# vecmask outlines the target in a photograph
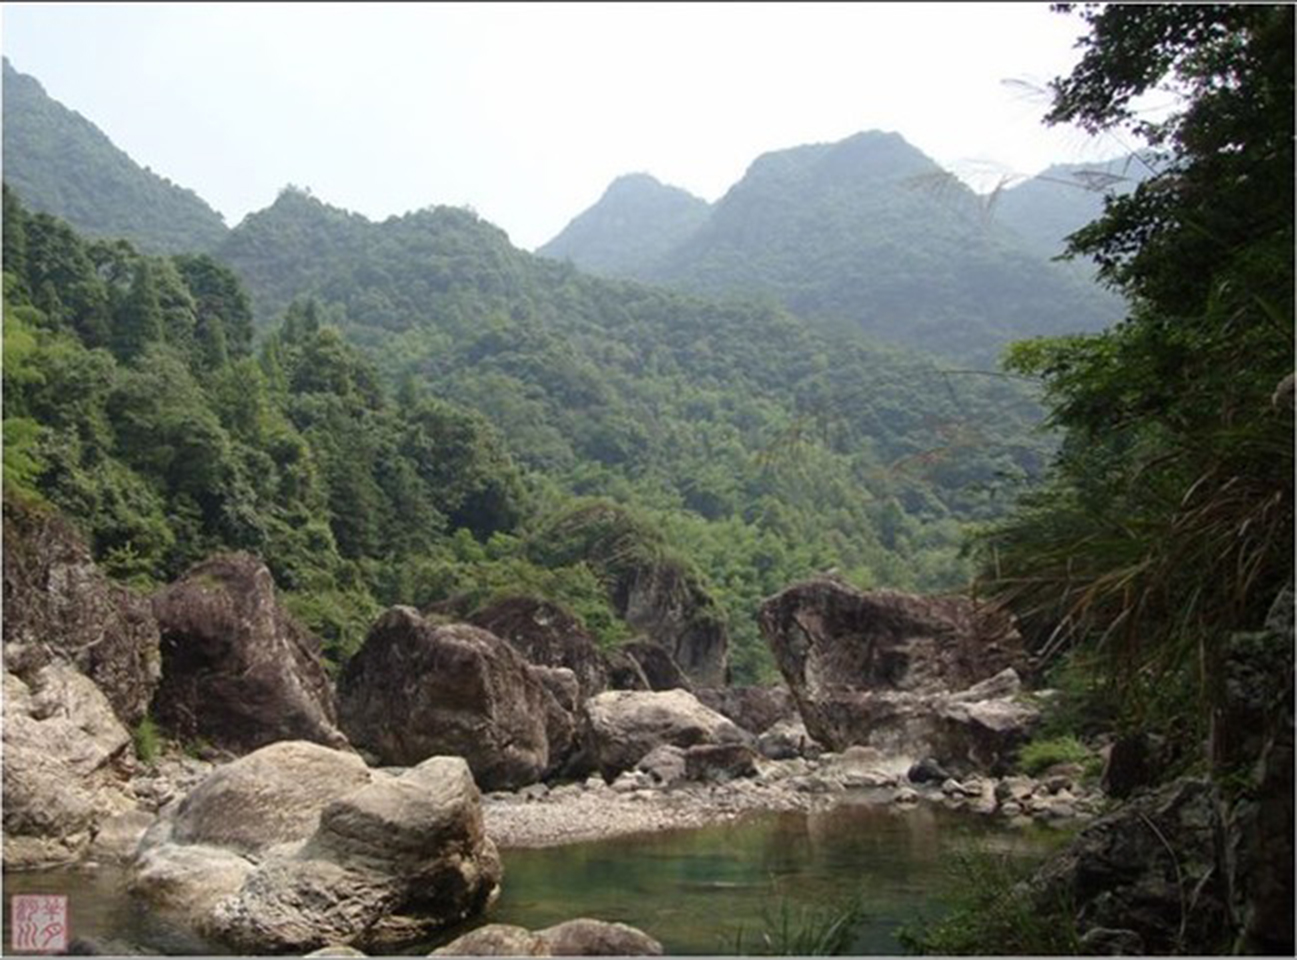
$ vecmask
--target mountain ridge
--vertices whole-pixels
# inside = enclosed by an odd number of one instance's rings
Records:
[[[208,252],[221,241],[228,229],[222,216],[196,193],[150,171],[121,150],[93,122],[49,96],[36,78],[20,72],[3,58],[3,164],[5,181],[31,209],[58,216],[89,235],[104,238],[127,237],[144,251],[157,253]]]

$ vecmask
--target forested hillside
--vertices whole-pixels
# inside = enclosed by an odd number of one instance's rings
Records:
[[[1048,262],[1049,256],[997,222],[982,199],[897,134],[872,131],[832,144],[806,145],[763,155],[712,209],[709,218],[668,253],[607,271],[694,292],[769,297],[799,316],[990,367],[1003,345],[1018,337],[1098,329],[1119,316],[1117,302],[1076,272]],[[597,211],[616,195],[610,194],[542,251],[596,271],[607,268],[598,251],[610,244],[610,229],[593,236],[591,246],[580,246],[576,225],[614,219]],[[626,220],[629,231],[639,231],[639,221]]]
[[[394,382],[412,379],[442,396],[481,411],[498,426],[515,457],[571,494],[604,496],[656,513],[658,526],[710,577],[739,637],[759,646],[750,617],[757,601],[791,577],[833,565],[862,583],[938,588],[961,583],[960,521],[998,514],[1009,486],[1039,467],[1046,443],[1029,432],[1035,408],[1018,384],[1001,379],[946,373],[932,360],[848,338],[819,335],[778,308],[701,300],[632,283],[600,280],[512,248],[503,232],[463,210],[436,207],[376,224],[332,208],[299,191],[286,190],[272,207],[245,220],[218,253],[248,280],[261,316],[274,316],[297,294],[316,296],[349,339],[368,347]]]
[[[35,78],[16,71],[6,58],[3,64],[3,163],[5,180],[30,208],[59,216],[87,235],[104,238],[127,237],[143,251],[158,253],[202,252],[211,250],[227,232],[223,218],[193,192],[140,167],[114,144],[92,122],[49,97]]]

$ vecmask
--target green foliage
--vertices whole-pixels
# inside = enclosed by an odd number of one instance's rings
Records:
[[[1126,321],[1099,335],[1021,343],[1007,357],[1009,368],[1041,379],[1052,424],[1066,432],[1049,484],[982,540],[983,588],[1016,606],[1045,657],[1078,645],[1094,652],[1126,709],[1124,722],[1160,728],[1188,745],[1202,735],[1219,676],[1219,645],[1232,631],[1259,627],[1276,592],[1293,574],[1293,426],[1291,401],[1271,400],[1278,384],[1293,372],[1293,9],[1272,6],[1118,5],[1085,10],[1084,56],[1071,75],[1056,82],[1053,122],[1072,121],[1097,131],[1131,121],[1161,150],[1159,171],[1125,195],[1108,199],[1103,217],[1073,235],[1069,250],[1097,261],[1106,280],[1130,299]],[[1183,109],[1153,124],[1133,119],[1132,98],[1166,80],[1184,92]]]
[[[133,731],[133,742],[136,755],[141,762],[147,765],[153,765],[161,754],[161,735],[152,717],[147,715],[142,718]]]
[[[1033,895],[1026,883],[1036,863],[973,848],[954,853],[951,869],[953,891],[947,913],[938,919],[915,922],[898,931],[897,938],[908,954],[953,956],[966,955],[1019,956],[1079,955],[1081,951],[1074,913],[1067,901],[1042,902],[1040,895]]]
[[[269,383],[318,379],[334,366],[323,361],[303,373],[291,347],[294,328],[332,324],[375,359],[406,417],[453,434],[432,399],[476,410],[499,431],[498,453],[479,445],[475,469],[435,473],[436,504],[450,526],[466,525],[482,540],[496,530],[480,518],[512,515],[529,536],[578,498],[602,499],[633,512],[655,535],[648,540],[706,578],[692,581],[711,597],[730,628],[736,681],[771,680],[774,668],[754,618],[759,601],[793,581],[834,566],[863,585],[916,589],[957,589],[973,572],[959,552],[963,521],[1000,515],[1017,482],[1042,468],[1051,444],[1028,431],[1038,412],[1029,392],[1012,379],[946,374],[930,360],[848,336],[830,337],[772,307],[710,302],[634,284],[598,280],[512,248],[503,234],[465,211],[437,207],[374,224],[290,189],[231,233],[219,255],[246,277],[260,313],[288,310],[284,335],[268,338],[262,360]],[[527,507],[493,463],[505,450],[524,469],[539,501]],[[596,543],[573,543],[567,554],[528,555],[539,567],[568,566]],[[374,498],[355,482],[352,509],[363,515]],[[298,295],[317,297],[313,320],[291,306]],[[421,450],[426,441],[414,435],[403,446]]]
[[[1092,772],[1097,758],[1096,754],[1073,736],[1068,735],[1049,739],[1033,739],[1022,747],[1019,757],[1019,766],[1023,772],[1031,776],[1036,776],[1055,764],[1066,763],[1080,764]]]
[[[445,560],[451,533],[484,537],[513,528],[526,511],[522,477],[485,419],[429,396],[411,395],[407,406],[392,405],[371,363],[320,319],[320,308],[310,301],[294,304],[257,359],[246,355],[250,319],[246,296],[228,269],[202,257],[151,258],[126,243],[89,242],[46,214],[29,215],[6,193],[6,237],[16,230],[27,245],[26,275],[7,275],[5,287],[5,483],[51,500],[85,529],[97,558],[110,575],[141,586],[165,581],[217,549],[248,549],[264,558],[295,612],[323,639],[327,656],[338,663],[355,651],[382,603],[412,602],[421,584],[405,572]],[[571,571],[546,571],[548,592],[589,605],[591,586]],[[457,583],[476,580],[473,571],[458,569],[418,600],[441,600]],[[586,611],[606,636],[618,635],[605,604]],[[60,313],[33,306],[28,291],[47,288]],[[202,332],[226,330],[216,351]],[[88,315],[110,318],[103,330],[84,320]],[[496,573],[498,590],[509,575]]]
[[[867,918],[862,896],[858,894],[838,902],[820,906],[794,905],[788,897],[781,895],[774,904],[767,903],[762,912],[762,926],[759,942],[755,949],[750,949],[745,941],[745,931],[739,929],[734,936],[731,953],[737,956],[835,956],[848,954],[854,932]]]
[[[190,190],[184,189],[136,164],[87,119],[49,98],[37,80],[15,70],[5,58],[3,66],[3,144],[5,180],[29,207],[65,219],[85,234],[100,237],[126,237],[148,252],[211,250],[227,232],[222,217]],[[20,269],[5,247],[6,270]]]

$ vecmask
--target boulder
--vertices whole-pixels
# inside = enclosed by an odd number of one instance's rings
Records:
[[[397,778],[379,774],[370,784],[329,804],[320,815],[318,829],[293,854],[266,859],[249,875],[236,894],[217,903],[207,928],[221,940],[248,952],[303,952],[332,943],[385,952],[422,939],[481,912],[498,892],[501,869],[497,852],[484,833],[479,793],[467,764],[458,757],[433,757]]]
[[[357,755],[299,740],[275,743],[218,768],[183,798],[169,816],[171,842],[215,846],[248,856],[261,856],[275,846],[303,839],[315,830],[322,810],[334,799],[369,784],[374,776]]]
[[[119,721],[129,729],[144,718],[161,675],[158,628],[148,602],[111,580],[98,569],[82,536],[53,510],[7,495],[4,501],[3,597],[4,601],[3,633],[5,669],[26,680],[49,663],[67,662],[91,679],[103,693]]]
[[[696,689],[695,694],[704,705],[727,717],[740,727],[756,735],[763,733],[776,723],[786,720],[798,720],[796,706],[786,686],[743,686]]]
[[[140,844],[131,881],[132,892],[203,935],[247,953],[302,953],[328,945],[386,949],[419,941],[443,927],[469,919],[496,895],[501,871],[498,854],[483,830],[480,796],[467,765],[458,757],[434,757],[396,777],[365,768],[355,755],[303,742],[273,744],[217,770],[183,800],[171,806]]]
[[[828,748],[839,751],[852,744],[874,745],[897,755],[934,756],[955,773],[1002,768],[1038,717],[1037,709],[1016,699],[1020,681],[1011,664],[1023,660],[1021,640],[1008,615],[961,597],[919,597],[887,591],[865,593],[828,578],[797,584],[763,603],[759,622],[809,733]]]
[[[941,783],[949,779],[950,775],[935,758],[927,757],[911,766],[907,772],[907,779],[913,783]]]
[[[702,705],[693,695],[681,689],[661,692],[609,691],[587,700],[583,740],[595,766],[609,782],[620,772],[631,769],[653,749],[664,744],[685,748],[701,744],[744,742],[750,738],[728,719]]]
[[[754,776],[756,772],[756,754],[748,745],[737,742],[701,744],[687,748],[684,752],[685,776],[690,781],[723,782],[738,778]]]
[[[434,950],[429,956],[508,957],[544,956],[551,955],[545,942],[536,934],[518,925],[491,923],[477,928]]]
[[[565,922],[533,933],[519,926],[503,924],[489,924],[472,931],[433,951],[432,956],[662,956],[662,946],[658,941],[639,930],[624,924],[583,918]]]
[[[532,667],[547,692],[545,724],[548,747],[549,763],[542,775],[547,777],[560,774],[573,759],[578,750],[577,734],[578,728],[578,715],[581,704],[580,687],[574,672],[568,668]]]
[[[769,727],[757,738],[757,750],[765,759],[784,760],[799,757],[814,757],[822,754],[822,747],[811,738],[800,718],[780,720]]]
[[[1217,955],[1228,950],[1230,931],[1225,879],[1217,868],[1216,838],[1221,828],[1215,789],[1205,780],[1184,778],[1142,794],[1085,827],[1064,851],[1050,861],[1029,880],[1029,888],[1042,904],[1071,903],[1075,911],[1079,935],[1086,936],[1091,929],[1123,931],[1122,942],[1134,945],[1133,933],[1147,954]],[[1091,935],[1099,939],[1110,939],[1107,933]]]
[[[664,744],[653,749],[638,761],[635,769],[647,775],[654,785],[671,786],[686,780],[686,771],[685,750],[677,746]]]
[[[282,740],[306,740],[332,747],[345,747],[346,741],[338,729],[331,685],[320,659],[320,642],[296,623],[277,602],[272,575],[264,564],[249,554],[220,554],[190,569],[183,578],[155,594],[152,606],[162,634],[163,678],[153,705],[158,721],[179,738],[202,739],[240,754]]]
[[[960,691],[1024,661],[1021,639],[1007,613],[960,596],[924,597],[889,591],[861,592],[835,579],[823,578],[794,585],[762,604],[758,620],[789,688],[813,735],[820,736],[806,714],[821,699],[843,689],[854,691]]]
[[[608,666],[594,639],[573,615],[558,605],[548,601],[527,597],[513,597],[498,601],[472,614],[469,622],[508,642],[535,666],[566,668],[572,671],[580,687],[580,700],[595,695],[608,687]]]
[[[538,935],[547,946],[552,956],[619,956],[662,955],[662,946],[658,941],[636,928],[620,923],[612,923],[591,919],[581,918],[564,922],[538,931]]]
[[[394,607],[383,614],[371,629],[361,649],[347,663],[338,685],[340,723],[355,745],[375,755],[384,765],[411,766],[433,755],[458,755],[466,759],[482,790],[515,789],[539,779],[550,766],[548,717],[557,708],[543,681],[515,648],[487,631],[463,623],[437,627],[409,607]]]
[[[690,682],[677,663],[669,650],[657,643],[646,640],[637,640],[624,643],[620,649],[636,661],[640,666],[651,690],[658,691],[677,689],[691,690]]]
[[[135,806],[119,764],[130,753],[131,737],[118,719],[109,700],[90,679],[65,660],[50,661],[29,675],[29,683],[5,670],[3,714],[4,865],[9,868],[38,867],[73,861],[84,853],[102,822]]]

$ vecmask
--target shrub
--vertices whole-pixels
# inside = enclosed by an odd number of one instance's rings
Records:
[[[1052,766],[1061,763],[1075,763],[1090,767],[1097,758],[1095,754],[1074,736],[1068,735],[1048,739],[1031,741],[1022,748],[1019,759],[1019,766],[1027,775],[1035,776]]]

